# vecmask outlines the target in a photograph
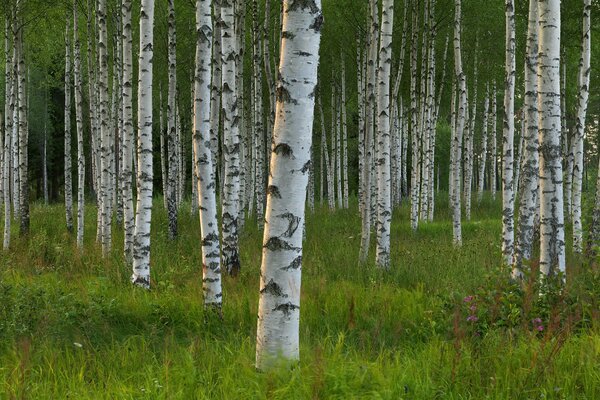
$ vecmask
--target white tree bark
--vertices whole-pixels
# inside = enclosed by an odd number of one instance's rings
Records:
[[[70,16],[67,15],[67,19],[65,33],[65,71],[64,92],[65,96],[64,111],[64,168],[65,190],[65,200],[66,222],[67,232],[73,232],[73,206],[72,173],[71,142],[71,67],[70,20]]]
[[[565,248],[562,167],[560,153],[561,118],[560,107],[560,32],[561,24],[560,0],[538,0],[539,30],[538,99],[540,147],[540,241],[540,271],[545,275],[554,274],[560,271],[565,272]]]
[[[167,150],[168,154],[167,195],[168,229],[169,239],[173,240],[177,237],[178,191],[178,176],[179,164],[177,154],[178,147],[177,140],[176,89],[177,91],[176,66],[176,26],[174,0],[168,0],[168,93],[167,116]]]
[[[236,79],[236,63],[238,50],[236,45],[234,21],[234,5],[237,0],[219,0],[221,8],[222,50],[221,62],[222,66],[222,90],[224,141],[223,145],[224,165],[224,191],[222,195],[222,227],[223,233],[222,244],[223,264],[229,274],[235,276],[239,273],[240,265],[238,242],[238,231],[240,208],[240,139],[238,113],[238,106]]]
[[[19,167],[19,206],[20,228],[20,235],[23,236],[29,232],[30,219],[29,212],[29,190],[28,167],[28,131],[27,112],[26,71],[23,42],[24,30],[21,19],[16,23],[20,25],[17,31],[17,40],[15,44],[18,56],[17,61],[18,99],[18,135]],[[17,0],[16,13],[19,17],[20,6],[22,0]]]
[[[584,159],[584,140],[589,93],[590,79],[591,35],[591,0],[584,0],[582,41],[581,48],[581,54],[579,62],[577,122],[575,127],[574,146],[572,216],[573,220],[573,249],[575,253],[581,254],[583,250],[583,234],[581,205],[582,201],[582,191]]]
[[[419,222],[419,197],[420,193],[419,166],[420,159],[418,125],[418,116],[417,105],[418,101],[417,84],[417,68],[418,56],[417,52],[418,36],[418,15],[416,2],[413,2],[412,18],[411,63],[411,80],[410,84],[411,100],[411,119],[410,123],[412,156],[411,181],[411,226],[413,230],[417,230]]]
[[[259,370],[271,369],[283,363],[293,362],[299,359],[299,334],[302,245],[304,211],[310,161],[310,152],[314,114],[314,93],[316,88],[320,33],[323,22],[320,0],[297,1],[285,0],[283,4],[285,16],[282,29],[283,33],[277,92],[277,112],[273,138],[274,142],[269,187],[278,190],[270,190],[267,199],[266,227],[264,232],[257,337],[256,365]]]
[[[153,48],[154,0],[141,0],[140,25],[140,43],[138,83],[138,132],[137,155],[138,160],[137,183],[137,200],[133,255],[133,274],[131,278],[133,283],[145,288],[150,288],[150,231],[152,204],[153,180],[152,137],[152,84],[153,68],[152,64]]]
[[[497,186],[497,94],[496,83],[495,80],[493,84],[492,95],[492,104],[491,117],[492,121],[490,144],[490,190],[492,195],[492,199],[495,200],[496,198]]]
[[[348,136],[346,102],[346,75],[344,62],[342,60],[341,91],[341,105],[340,103],[341,111],[342,133],[342,164],[343,186],[343,207],[348,210],[349,204],[349,195],[348,164]]]
[[[78,30],[78,12],[77,1],[73,0],[73,30],[74,52],[74,89],[76,120],[77,146],[77,161],[78,181],[77,204],[77,245],[80,250],[83,250],[84,230],[85,202],[85,162],[83,132],[83,88],[81,76],[81,68],[80,45]]]
[[[194,173],[198,178],[198,199],[192,199],[199,202],[202,252],[204,302],[205,306],[216,308],[220,313],[222,302],[220,256],[216,195],[215,174],[212,165],[210,107],[211,75],[212,27],[211,0],[196,0],[196,63],[194,85],[194,147],[195,169]]]
[[[379,61],[377,75],[377,136],[378,140],[377,163],[377,215],[377,238],[376,263],[381,268],[390,269],[390,231],[392,215],[391,198],[391,174],[390,170],[391,156],[390,136],[391,132],[390,117],[390,87],[392,52],[392,40],[394,7],[393,0],[382,0],[382,8],[381,29],[379,43]]]
[[[522,260],[530,260],[532,254],[534,231],[534,220],[539,200],[538,188],[539,178],[538,106],[537,101],[537,92],[538,78],[537,74],[538,62],[538,38],[537,33],[538,27],[537,0],[530,0],[529,9],[527,41],[526,45],[525,78],[524,118],[525,122],[524,139],[525,143],[523,153],[521,197],[519,208],[519,223],[518,236],[512,275],[513,279],[522,278]]]
[[[489,83],[486,83],[486,96],[484,102],[483,124],[482,131],[480,154],[479,163],[478,186],[478,202],[482,201],[485,183],[485,175],[487,159],[487,145],[488,137],[489,115]]]
[[[133,263],[134,236],[135,222],[134,217],[133,194],[133,173],[132,168],[134,144],[133,109],[133,60],[132,49],[131,0],[122,0],[123,39],[123,128],[122,135],[123,151],[122,180],[124,219],[124,256],[127,263]],[[161,153],[161,164],[165,163]],[[162,102],[160,102],[161,114],[162,116]],[[162,138],[163,132],[161,127],[161,136]]]
[[[112,242],[111,238],[112,216],[111,210],[112,202],[110,188],[112,187],[111,170],[111,153],[112,147],[109,123],[108,106],[108,48],[106,10],[106,0],[98,0],[97,16],[99,33],[98,48],[99,74],[98,86],[100,97],[100,120],[101,144],[100,148],[101,166],[101,194],[100,198],[101,216],[101,239],[103,256],[106,257],[111,249]]]
[[[503,138],[503,173],[502,177],[503,185],[502,197],[503,201],[503,207],[502,218],[503,224],[502,235],[503,239],[502,246],[502,251],[505,265],[512,265],[514,254],[514,206],[515,198],[514,175],[514,134],[515,130],[514,121],[514,99],[516,66],[515,53],[516,42],[515,35],[514,0],[505,0],[506,24],[506,47],[504,109]]]
[[[4,127],[4,145],[3,150],[4,154],[3,158],[2,175],[4,187],[4,222],[3,249],[8,250],[10,246],[11,212],[11,182],[10,177],[12,157],[12,108],[14,108],[14,81],[12,73],[12,67],[13,61],[11,55],[10,30],[11,29],[9,16],[7,15],[5,26],[5,95],[4,116],[5,120]]]
[[[461,41],[462,22],[461,5],[461,0],[455,0],[454,39],[455,71],[458,88],[458,110],[456,120],[456,127],[453,139],[454,143],[454,169],[453,212],[453,241],[455,245],[460,246],[462,242],[461,211],[461,189],[460,191],[461,179],[462,143],[463,133],[466,121],[466,109],[467,105],[466,96],[466,78],[462,66]]]

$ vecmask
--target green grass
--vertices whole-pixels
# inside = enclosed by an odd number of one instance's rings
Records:
[[[473,209],[473,220],[463,225],[464,246],[454,249],[446,195],[439,195],[437,222],[422,225],[416,233],[411,232],[406,206],[396,212],[392,229],[392,270],[385,274],[371,265],[357,265],[361,223],[356,210],[331,213],[324,208],[309,216],[304,251],[301,314],[301,363],[293,369],[261,374],[254,369],[255,336],[262,234],[254,222],[248,221],[241,237],[242,273],[236,279],[224,278],[224,317],[221,322],[203,311],[202,300],[198,218],[184,208],[180,214],[180,236],[176,242],[167,241],[167,219],[160,200],[156,202],[152,230],[152,290],[148,292],[130,286],[129,269],[122,261],[122,232],[114,232],[115,251],[104,261],[95,242],[95,209],[88,207],[84,254],[78,253],[72,236],[65,232],[63,207],[33,205],[30,237],[19,239],[15,230],[11,250],[0,257],[0,399],[309,399],[600,399],[600,331],[597,318],[570,334],[537,334],[523,330],[516,333],[498,328],[476,337],[470,334],[456,305],[464,296],[475,292],[498,266],[500,258],[500,205],[488,198]]]

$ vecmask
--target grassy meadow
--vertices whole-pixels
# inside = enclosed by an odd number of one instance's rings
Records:
[[[596,270],[569,257],[569,267],[576,279],[570,280],[565,292],[542,301],[504,279],[500,265],[500,198],[473,205],[472,221],[463,223],[463,246],[457,249],[452,246],[452,228],[445,194],[438,197],[436,223],[422,224],[416,233],[411,232],[407,205],[396,212],[392,227],[392,270],[380,272],[373,265],[359,266],[360,222],[356,207],[332,213],[323,208],[308,216],[304,251],[301,314],[301,363],[291,369],[262,374],[254,369],[255,338],[262,236],[254,221],[247,220],[241,239],[242,272],[235,280],[225,276],[223,320],[203,311],[198,218],[184,206],[179,215],[179,238],[174,243],[167,240],[167,218],[160,199],[155,202],[152,231],[152,291],[133,288],[129,282],[130,270],[122,261],[122,231],[114,229],[114,252],[104,260],[95,239],[95,208],[86,208],[85,251],[77,252],[74,235],[66,233],[63,205],[33,205],[31,212],[31,232],[27,238],[19,238],[16,223],[10,250],[0,256],[0,399],[600,399],[600,279]]]

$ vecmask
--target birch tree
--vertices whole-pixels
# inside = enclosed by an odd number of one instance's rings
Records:
[[[305,208],[306,190],[310,165],[310,152],[315,101],[314,93],[317,85],[317,70],[319,59],[319,45],[323,19],[320,0],[311,0],[300,2],[293,0],[284,0],[283,5],[285,17],[283,21],[281,52],[277,90],[277,108],[273,139],[273,147],[269,185],[265,230],[263,240],[256,355],[256,365],[259,370],[271,369],[281,364],[299,360],[299,330],[303,224]]]
[[[211,138],[210,101],[211,81],[211,62],[212,42],[213,38],[211,0],[196,0],[196,61],[194,83],[194,137],[193,135],[195,169],[193,173],[198,177],[198,198],[191,201],[198,201],[200,213],[203,277],[204,305],[216,309],[220,313],[222,301],[219,236],[217,216],[215,173],[212,165]]]
[[[70,17],[67,13],[67,20],[65,32],[65,75],[64,90],[65,94],[64,113],[64,168],[65,190],[65,200],[66,222],[67,232],[73,232],[73,202],[71,146],[71,68]]]
[[[12,159],[12,109],[14,106],[14,81],[12,73],[12,67],[13,61],[11,55],[10,32],[10,19],[7,14],[5,25],[5,95],[4,116],[5,120],[4,125],[4,146],[3,150],[4,154],[3,159],[2,177],[4,186],[4,222],[3,249],[8,250],[10,246],[11,212],[10,174]]]
[[[138,87],[138,129],[137,152],[138,163],[137,180],[137,199],[133,254],[133,273],[131,279],[134,284],[146,288],[150,288],[150,231],[152,204],[153,180],[152,137],[152,86],[153,68],[152,64],[153,48],[154,0],[141,0],[140,25],[140,31]]]
[[[505,265],[512,265],[514,253],[514,203],[515,199],[514,176],[514,107],[515,73],[516,66],[515,55],[515,31],[514,0],[506,0],[505,4],[506,20],[506,47],[504,109],[503,138],[503,173],[502,178],[503,182],[502,199],[503,206],[502,219],[503,224],[502,235],[503,239],[502,246],[502,251]]]
[[[589,94],[590,78],[591,38],[591,0],[584,0],[583,21],[583,28],[581,48],[581,54],[579,62],[578,85],[578,95],[577,118],[574,137],[574,156],[573,173],[572,194],[573,248],[574,252],[581,254],[583,249],[583,237],[582,216],[581,207],[582,197],[584,142],[585,128]]]
[[[392,40],[394,7],[393,0],[382,0],[382,12],[379,54],[379,61],[377,75],[377,114],[378,118],[377,125],[378,146],[377,159],[377,207],[378,214],[377,219],[377,242],[376,263],[380,268],[389,269],[390,265],[390,232],[392,213],[391,200],[390,141],[390,82],[392,55]]]
[[[131,0],[122,0],[121,11],[122,11],[123,31],[122,44],[123,52],[123,128],[122,132],[123,154],[122,176],[121,180],[122,184],[123,210],[124,216],[124,254],[125,260],[129,263],[133,262],[134,233],[135,223],[134,219],[133,196],[132,184],[133,176],[132,172],[133,144],[133,108],[132,104],[133,98],[133,69],[131,11]],[[163,157],[161,157],[161,162],[164,162]],[[161,128],[161,138],[163,133]]]
[[[487,156],[488,127],[489,125],[489,85],[490,84],[486,83],[486,93],[484,103],[483,123],[482,130],[480,153],[479,163],[478,186],[478,202],[482,202],[481,201],[483,197]]]
[[[462,140],[466,119],[466,109],[467,105],[466,96],[466,79],[462,66],[461,41],[462,22],[461,7],[461,0],[455,0],[454,39],[455,73],[458,86],[458,110],[456,118],[456,126],[453,139],[454,143],[454,174],[453,178],[454,182],[453,199],[453,240],[454,244],[460,246],[462,242],[461,211],[460,176],[460,165],[462,158]]]
[[[73,40],[74,46],[73,53],[74,57],[73,62],[74,91],[75,103],[77,146],[77,162],[78,180],[77,203],[77,245],[80,250],[83,250],[84,228],[85,202],[85,161],[83,131],[83,88],[81,76],[81,68],[80,43],[78,29],[78,12],[77,1],[73,0]]]
[[[516,279],[522,277],[522,261],[531,259],[532,253],[534,230],[534,219],[539,201],[538,185],[539,181],[539,157],[538,124],[537,91],[538,79],[537,75],[538,59],[538,37],[537,33],[538,27],[537,0],[530,0],[529,9],[528,26],[524,80],[525,81],[524,116],[525,123],[523,156],[521,196],[519,208],[519,226],[512,277]]]
[[[238,231],[240,208],[240,139],[238,113],[239,104],[237,99],[236,70],[237,51],[234,22],[234,7],[237,0],[219,0],[221,15],[221,34],[222,52],[221,56],[222,74],[223,131],[224,181],[224,191],[222,195],[222,228],[223,232],[222,247],[223,264],[229,274],[235,276],[240,272],[240,266],[238,240]]]
[[[111,170],[111,142],[108,111],[108,63],[106,7],[106,0],[98,0],[98,5],[97,14],[99,37],[98,45],[99,77],[98,84],[100,104],[100,122],[101,143],[100,148],[101,180],[100,184],[101,188],[100,205],[101,209],[101,239],[103,256],[107,256],[111,249],[111,238],[112,216],[111,210],[112,202],[112,197],[109,189],[112,187]]]
[[[560,0],[538,0],[539,32],[538,96],[540,149],[540,271],[545,275],[554,274],[560,271],[565,272],[565,251],[563,189],[560,138],[561,133],[560,102],[560,33],[561,23]]]
[[[176,73],[176,26],[174,0],[168,0],[168,91],[167,114],[167,142],[168,162],[167,185],[167,205],[169,233],[169,238],[172,240],[177,237],[177,203],[178,177],[177,136],[176,125],[177,121],[176,110],[176,92],[177,88]]]
[[[18,99],[18,130],[19,190],[19,202],[20,234],[22,236],[27,235],[29,231],[30,220],[29,209],[29,188],[28,165],[28,134],[27,109],[28,104],[27,100],[26,83],[26,65],[25,61],[23,40],[24,34],[24,28],[20,14],[20,6],[23,0],[17,0],[16,13],[18,17],[17,28],[17,39],[15,45],[17,52],[17,73],[18,89],[17,93]]]

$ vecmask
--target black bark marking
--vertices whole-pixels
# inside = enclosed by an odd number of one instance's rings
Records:
[[[290,316],[293,311],[298,310],[299,310],[300,307],[290,302],[282,304],[281,304],[274,308],[273,311],[281,311],[286,316]]]
[[[280,192],[277,186],[271,185],[269,186],[268,187],[266,192],[268,196],[269,195],[274,196],[272,197],[277,198],[281,199],[282,197]]]
[[[287,251],[292,250],[296,251],[300,251],[302,249],[300,248],[291,246],[290,244],[283,240],[278,237],[272,237],[268,239],[268,241],[264,244],[263,248],[264,247],[271,251],[282,251],[280,250]]]
[[[287,213],[281,214],[276,217],[283,218],[284,218],[288,220],[288,228],[283,234],[284,237],[291,238],[298,228],[301,218],[294,215],[288,212]]]
[[[302,256],[298,256],[291,262],[289,266],[281,268],[281,270],[286,270],[286,271],[291,269],[295,270],[301,268],[302,260]]]
[[[278,285],[272,278],[264,287],[260,292],[261,294],[268,293],[275,296],[287,298],[289,296],[288,295],[284,293],[280,285]]]
[[[273,153],[286,157],[290,157],[293,158],[293,151],[291,147],[286,143],[278,143],[273,150]]]

